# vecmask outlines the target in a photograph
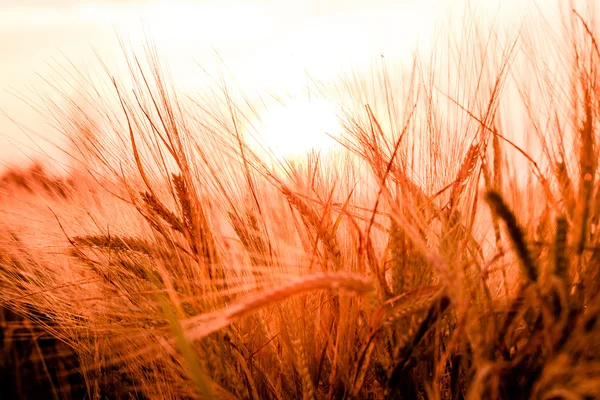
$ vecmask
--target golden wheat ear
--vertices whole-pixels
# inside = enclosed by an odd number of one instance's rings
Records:
[[[536,282],[539,276],[537,267],[534,262],[525,240],[525,236],[522,228],[519,224],[515,215],[505,202],[501,195],[493,189],[486,193],[485,197],[486,201],[490,207],[493,214],[494,214],[504,221],[510,238],[521,264],[526,277],[532,282]]]
[[[183,223],[179,217],[174,213],[167,208],[156,196],[149,192],[140,192],[140,196],[145,206],[149,213],[149,218],[153,218],[152,219],[156,225],[157,218],[154,217],[158,216],[163,220],[174,230],[182,233],[184,232]]]
[[[113,250],[123,252],[128,252],[132,251],[145,254],[150,254],[151,245],[145,241],[138,238],[125,236],[93,235],[88,235],[86,236],[77,236],[72,239],[72,241],[75,245],[83,247],[94,247],[106,250]]]

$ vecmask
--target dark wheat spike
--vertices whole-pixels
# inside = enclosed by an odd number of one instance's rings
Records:
[[[524,271],[527,277],[531,281],[536,282],[538,278],[538,271],[525,241],[525,236],[514,214],[506,204],[500,194],[492,190],[486,193],[485,198],[493,213],[495,214],[505,222],[508,233],[519,258]]]
[[[568,229],[568,222],[564,216],[559,216],[556,221],[555,251],[555,267],[554,274],[563,279],[567,278],[567,270],[566,249]]]

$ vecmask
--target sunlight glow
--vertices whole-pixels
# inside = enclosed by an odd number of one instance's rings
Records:
[[[332,103],[321,99],[310,100],[296,100],[275,106],[264,113],[257,127],[258,133],[258,140],[260,144],[273,152],[276,157],[285,157],[302,156],[312,150],[327,150],[337,145],[335,137],[340,135],[341,129],[336,106]]]

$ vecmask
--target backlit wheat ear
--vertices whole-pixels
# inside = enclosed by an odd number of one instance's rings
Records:
[[[382,307],[386,315],[382,322],[384,324],[390,324],[396,320],[415,313],[429,307],[437,299],[442,295],[443,291],[442,287],[438,285],[433,286],[422,287],[400,295],[390,299],[385,302]]]
[[[268,250],[268,236],[262,234],[258,225],[256,217],[250,212],[246,212],[246,221],[242,220],[236,213],[230,212],[229,215],[232,227],[240,240],[246,251],[251,262],[254,267],[261,267],[265,265],[270,265]],[[265,272],[253,267],[252,272],[256,280],[256,284],[258,288],[262,288]]]
[[[391,254],[392,286],[392,292],[395,294],[401,294],[404,290],[405,282],[407,279],[407,275],[411,273],[404,268],[405,265],[402,261],[405,256],[405,236],[403,231],[398,226],[395,220],[391,219],[390,227],[389,244],[391,248]]]
[[[457,203],[455,203],[461,196],[464,191],[468,179],[473,173],[479,159],[481,147],[479,143],[470,146],[460,167],[452,187],[450,198],[450,208],[452,214]]]
[[[580,130],[581,143],[580,144],[580,174],[579,189],[575,219],[575,226],[579,227],[575,241],[576,251],[581,254],[585,246],[588,234],[591,214],[591,201],[593,193],[597,163],[597,157],[595,153],[594,133],[593,128],[594,121],[590,93],[590,89],[586,87],[585,92],[584,105],[585,117],[583,125]]]
[[[240,239],[250,258],[252,263],[256,266],[261,265],[266,261],[266,257],[268,252],[267,237],[260,232],[256,217],[251,212],[247,212],[245,220],[241,218],[235,213],[231,212],[229,215],[232,226],[238,237]]]
[[[510,238],[517,254],[526,277],[531,281],[536,282],[538,278],[538,271],[526,243],[523,231],[514,214],[506,204],[500,194],[494,191],[487,191],[485,198],[493,213],[504,221]]]
[[[308,361],[308,357],[305,346],[302,340],[301,333],[292,335],[292,343],[295,349],[296,356],[298,360],[298,368],[302,380],[303,392],[303,399],[310,400],[316,400],[316,391],[310,371]]]
[[[192,205],[190,200],[187,186],[183,178],[180,174],[173,174],[172,179],[173,185],[175,189],[175,193],[180,206],[183,224],[182,225],[182,230],[192,250],[197,254],[198,252],[196,246],[195,229],[195,218],[192,209]]]
[[[184,178],[181,174],[172,174],[172,180],[175,191],[176,196],[181,208],[181,212],[183,219],[184,223],[189,230],[193,226],[194,222],[194,218],[191,201],[191,195],[188,188]]]
[[[71,239],[75,245],[87,247],[97,247],[106,250],[114,250],[124,252],[133,251],[145,254],[150,254],[151,245],[140,239],[132,237],[122,236],[96,235],[90,235],[88,236],[77,236]]]
[[[208,273],[210,278],[220,278],[224,275],[222,269],[219,263],[219,257],[213,234],[210,227],[206,213],[199,202],[195,201],[195,196],[188,186],[184,177],[180,174],[172,174],[172,180],[176,195],[181,208],[183,233],[192,252],[200,259],[208,264]],[[216,276],[212,275],[216,272]]]
[[[148,192],[143,192],[139,194],[148,211],[147,216],[156,224],[158,220],[155,217],[157,216],[164,220],[171,228],[181,233],[184,232],[183,228],[183,224],[180,218],[173,213],[165,206],[162,203],[156,196]]]
[[[556,170],[558,181],[562,194],[564,204],[564,208],[566,213],[568,217],[572,220],[575,210],[575,199],[572,182],[569,176],[565,162],[562,161],[557,164]]]
[[[329,254],[338,267],[340,267],[340,262],[341,253],[333,228],[332,221],[328,219],[326,215],[319,217],[317,213],[311,208],[297,195],[284,186],[281,190],[288,201],[300,214],[307,225],[312,228],[323,243]]]
[[[407,291],[411,291],[420,285],[428,285],[434,274],[430,264],[410,239],[404,230],[399,227],[395,219],[391,218],[389,233],[388,247],[390,254],[390,258],[389,262],[391,271],[392,285],[390,295],[399,295]]]

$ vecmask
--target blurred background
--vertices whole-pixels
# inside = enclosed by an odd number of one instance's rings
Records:
[[[127,48],[142,52],[145,44],[152,42],[168,65],[171,75],[184,91],[201,92],[211,87],[206,75],[216,76],[225,69],[235,80],[234,85],[249,93],[293,93],[305,90],[308,72],[313,79],[325,81],[334,80],[343,73],[365,73],[382,54],[390,65],[410,63],[415,49],[427,55],[436,44],[445,43],[443,27],[455,26],[463,30],[466,7],[482,19],[515,30],[534,13],[544,12],[550,20],[558,16],[558,1],[489,0],[469,2],[465,0],[279,0],[139,1],[11,0],[0,0],[0,169],[21,164],[31,159],[61,158],[55,148],[63,139],[48,126],[39,112],[44,105],[37,100],[56,92],[57,85],[64,94],[77,95],[75,70],[93,77],[104,72],[98,58],[118,76],[123,60],[123,53],[119,43],[119,37]]]

